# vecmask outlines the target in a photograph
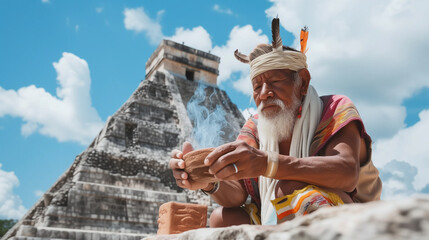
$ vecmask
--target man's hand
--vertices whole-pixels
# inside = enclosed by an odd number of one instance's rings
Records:
[[[209,171],[210,173],[215,174],[215,177],[221,180],[238,180],[246,178],[253,178],[264,174],[267,166],[267,153],[252,147],[243,141],[237,141],[225,144],[218,147],[206,157],[204,164],[210,166]],[[233,164],[236,165],[238,171],[236,174],[236,170]]]
[[[182,151],[175,149],[171,152],[171,158],[169,163],[171,170],[172,168],[174,178],[176,179],[176,183],[179,187],[188,189],[192,190],[203,189],[207,188],[209,184],[205,183],[201,183],[188,180],[188,174],[184,171],[185,165],[185,163],[183,159],[182,159],[185,154],[189,152],[193,151],[193,149],[192,145],[188,142],[184,142],[183,145]]]

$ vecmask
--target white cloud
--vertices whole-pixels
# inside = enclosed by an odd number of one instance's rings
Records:
[[[156,19],[151,19],[144,11],[143,7],[138,7],[140,8],[130,9],[126,8],[124,11],[125,18],[124,19],[125,29],[137,32],[145,32],[149,39],[150,43],[155,45],[160,43],[163,38],[172,40],[179,43],[184,42],[188,46],[205,51],[211,50],[212,44],[209,33],[202,27],[198,26],[191,29],[186,29],[182,27],[176,28],[174,36],[164,36],[162,32],[162,28],[159,22],[164,14],[165,10],[158,11]]]
[[[373,154],[374,164],[381,169],[385,167],[390,161],[395,160],[408,163],[417,168],[416,178],[412,180],[415,190],[421,190],[427,184],[429,184],[429,169],[427,166],[429,159],[429,152],[427,136],[429,132],[429,109],[420,112],[419,116],[420,120],[413,126],[399,130],[392,138],[385,139],[381,139],[375,142]]]
[[[232,29],[230,33],[229,38],[226,44],[222,46],[215,46],[212,52],[221,58],[221,62],[219,68],[219,72],[218,83],[224,82],[230,78],[232,73],[239,73],[241,79],[248,79],[247,77],[250,71],[249,65],[241,62],[237,60],[234,56],[234,52],[237,48],[241,52],[245,54],[249,54],[257,44],[264,43],[268,43],[268,38],[266,35],[262,34],[262,30],[255,31],[251,25],[247,25],[242,27],[236,26]],[[238,82],[243,83],[234,86],[238,91],[243,91],[243,89],[249,89],[250,84],[250,80],[246,81],[242,80]],[[246,90],[245,93],[249,95],[252,93]]]
[[[418,169],[414,166],[404,161],[392,160],[386,164],[383,168],[380,168],[380,177],[383,183],[382,199],[386,200],[388,199],[392,199],[408,197],[412,195],[420,193],[422,191],[416,189],[413,183],[418,172]]]
[[[39,198],[43,196],[45,192],[41,190],[35,190],[34,193],[35,196]]]
[[[97,111],[91,106],[90,88],[91,82],[88,65],[86,61],[70,53],[63,53],[62,57],[58,62],[52,63],[57,73],[57,78],[59,85],[56,92],[56,97],[47,92],[42,88],[38,88],[33,85],[23,87],[17,90],[6,90],[0,87],[0,117],[7,115],[15,117],[20,117],[25,122],[21,129],[22,135],[27,136],[37,131],[41,134],[55,138],[60,142],[69,141],[73,141],[78,142],[83,145],[87,145],[93,139],[103,126],[103,123],[98,115]]]
[[[185,29],[182,27],[176,28],[175,33],[176,34],[170,37],[165,37],[176,42],[180,43],[184,42],[185,45],[201,50],[206,51],[210,51],[212,47],[212,42],[209,34],[203,27],[200,26],[196,27],[192,28],[194,29]]]
[[[281,0],[270,0],[274,5],[265,11],[270,18],[274,17],[278,14],[283,27],[298,37],[301,26],[308,25],[310,29],[308,44],[308,64],[313,77],[312,81],[320,93],[324,94],[339,93],[347,95],[356,103],[362,115],[366,116],[368,131],[376,138],[390,137],[402,127],[405,116],[401,105],[403,101],[421,88],[429,86],[429,69],[425,66],[429,61],[429,56],[423,49],[429,49],[429,21],[425,21],[429,5],[428,1],[387,0],[375,1],[369,0],[355,1],[331,0],[323,1],[311,0],[303,1]],[[379,115],[380,107],[388,109]],[[296,38],[294,46],[298,46],[299,38]]]
[[[216,3],[213,7],[213,10],[220,13],[224,14],[231,15],[233,14],[232,10],[231,10],[227,8],[222,8],[217,4]]]
[[[21,134],[26,137],[27,137],[34,133],[39,127],[39,125],[37,123],[33,122],[26,122],[21,128]]]
[[[102,13],[103,11],[103,7],[96,7],[95,11],[98,13]]]
[[[358,109],[367,129],[367,130],[375,140],[381,137],[386,136],[390,136],[397,131],[405,126],[404,122],[406,115],[406,110],[404,106],[398,105],[396,106],[391,104],[385,103],[381,100],[378,102],[368,103],[366,102],[362,103],[358,103]],[[352,100],[360,100],[355,98]],[[388,121],[382,120],[384,119],[388,119]]]
[[[125,8],[124,12],[123,12],[125,16],[124,21],[125,29],[134,31],[138,33],[141,32],[145,32],[149,39],[151,44],[159,44],[163,37],[160,23],[150,18],[144,11],[143,7],[133,9]],[[162,15],[163,11],[158,12],[158,16]]]
[[[44,3],[50,3],[50,0],[41,0],[43,4]]]
[[[0,163],[0,218],[15,219],[19,219],[25,214],[27,210],[22,204],[21,198],[13,193],[13,188],[19,186],[19,181],[14,172],[7,172],[1,169],[2,165]]]
[[[165,10],[159,10],[157,13],[157,15],[156,22],[160,22],[162,17],[165,13]]]
[[[78,32],[79,30],[79,25],[76,24],[75,27],[75,31]]]
[[[250,79],[250,73],[247,69],[240,73],[240,78],[232,83],[233,87],[238,91],[250,96],[253,97],[253,88]]]

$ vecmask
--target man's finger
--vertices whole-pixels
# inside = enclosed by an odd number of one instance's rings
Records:
[[[209,173],[214,174],[216,174],[221,170],[232,164],[237,161],[236,157],[230,152],[219,157],[209,168]]]
[[[225,180],[237,180],[240,176],[241,175],[240,172],[236,173],[236,171],[233,165],[231,164],[222,169],[218,172],[217,172],[215,176],[220,179]]]
[[[188,180],[181,180],[181,184],[183,185],[183,188],[190,189],[191,189],[192,185],[191,184]]]
[[[170,168],[173,169],[184,169],[185,165],[184,161],[180,159],[172,158],[169,163],[170,164]]]
[[[235,181],[243,179],[248,178],[248,176],[246,176],[246,170],[238,170],[238,173],[235,173],[235,169],[232,165],[231,168],[228,169],[228,173],[225,173],[225,175],[228,174],[228,176],[222,177],[222,181],[233,180]],[[230,172],[233,171],[233,173]]]
[[[176,149],[172,150],[172,151],[170,155],[171,158],[182,158],[182,154],[183,155],[181,151]]]
[[[180,180],[186,180],[188,178],[188,174],[182,170],[173,170],[173,175],[175,179]]]
[[[235,150],[236,146],[235,147],[234,143],[228,143],[218,147],[207,156],[204,162],[205,165],[208,166],[212,165],[218,158],[225,154],[234,150]]]
[[[186,141],[183,143],[183,145],[182,149],[183,155],[184,155],[189,152],[193,151],[193,147],[191,143]]]
[[[183,180],[180,180],[176,179],[176,185],[182,188],[186,188],[185,187],[182,183]]]

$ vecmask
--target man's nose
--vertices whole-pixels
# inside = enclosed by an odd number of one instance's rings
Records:
[[[274,94],[273,90],[269,84],[265,83],[263,83],[261,91],[261,97],[260,95],[261,100],[265,100],[269,98],[274,96]]]

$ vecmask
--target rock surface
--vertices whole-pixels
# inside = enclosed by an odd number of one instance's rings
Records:
[[[177,235],[152,236],[144,239],[151,240],[173,239],[188,240],[231,239],[256,239],[261,240],[265,239],[274,240],[281,239],[283,240],[296,239],[375,239],[379,240],[402,239],[429,239],[429,195],[423,195],[407,199],[392,201],[380,201],[361,204],[353,204],[330,208],[320,209],[313,213],[276,226],[253,226],[249,225],[235,226],[227,228],[193,230]]]

